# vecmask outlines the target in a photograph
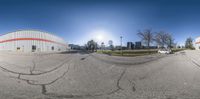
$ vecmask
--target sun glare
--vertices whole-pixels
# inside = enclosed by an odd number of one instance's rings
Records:
[[[104,37],[103,36],[102,34],[98,34],[96,38],[97,38],[98,41],[102,41]]]
[[[103,42],[105,39],[107,33],[105,31],[101,30],[97,30],[93,32],[93,33],[95,40],[97,40],[99,42]]]
[[[106,45],[108,41],[111,40],[115,40],[113,36],[112,36],[110,32],[104,29],[95,29],[97,30],[93,30],[91,33],[91,37],[90,35],[91,39],[95,40],[98,44],[101,44],[103,41]]]

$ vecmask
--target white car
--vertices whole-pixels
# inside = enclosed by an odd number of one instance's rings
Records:
[[[171,50],[169,49],[160,49],[159,48],[158,53],[165,54],[170,54],[171,52]]]

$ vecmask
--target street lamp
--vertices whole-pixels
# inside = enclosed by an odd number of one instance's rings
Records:
[[[120,36],[121,44],[121,57],[123,55],[122,50],[122,38],[124,37]]]

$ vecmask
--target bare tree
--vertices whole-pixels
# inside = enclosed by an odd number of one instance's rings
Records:
[[[150,48],[150,44],[153,42],[154,38],[154,37],[153,33],[151,29],[147,29],[142,32],[140,30],[137,34],[147,46],[149,48]]]
[[[163,31],[161,31],[157,33],[156,34],[154,39],[158,46],[160,46],[162,48],[166,47],[165,46],[165,44],[168,48],[172,48],[173,43],[174,45],[174,40],[171,34],[167,33]]]
[[[166,34],[166,43],[167,47],[171,49],[175,43],[174,44],[174,40],[171,34],[167,33]]]
[[[154,39],[159,47],[164,48],[166,41],[166,35],[164,31],[161,31],[157,33],[156,34]]]

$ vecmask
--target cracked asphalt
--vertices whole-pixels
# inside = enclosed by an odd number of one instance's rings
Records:
[[[156,54],[154,55],[134,57],[119,57],[93,53],[90,54],[82,52],[74,53],[59,53],[53,54],[49,53],[43,54],[16,54],[10,52],[6,53],[0,53],[0,95],[1,99],[71,99],[139,99],[200,99],[200,51],[192,51],[186,50],[178,53],[167,55]]]

